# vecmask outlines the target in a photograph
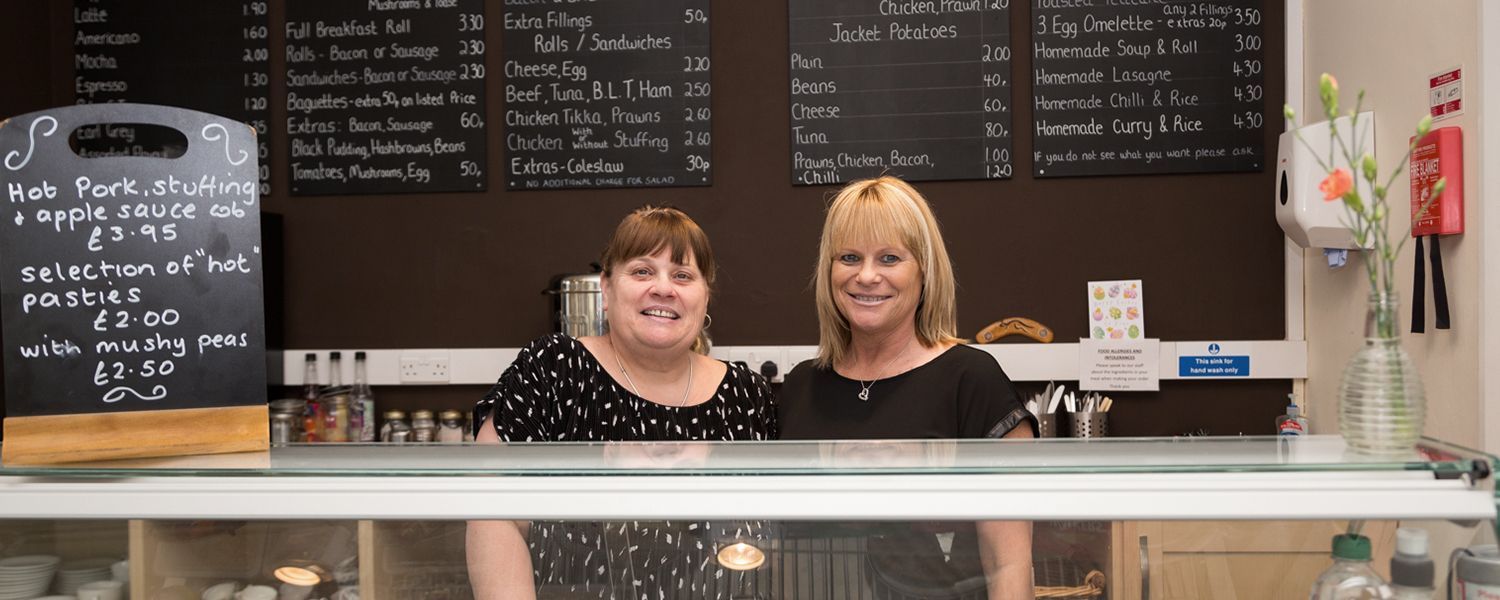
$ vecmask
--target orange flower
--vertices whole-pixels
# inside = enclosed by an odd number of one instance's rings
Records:
[[[1323,192],[1325,201],[1331,201],[1339,199],[1351,189],[1353,185],[1352,175],[1345,169],[1341,168],[1337,168],[1322,181],[1319,186],[1319,190]]]

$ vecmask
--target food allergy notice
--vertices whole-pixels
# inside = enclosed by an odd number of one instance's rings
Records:
[[[240,122],[196,111],[137,104],[94,104],[46,110],[14,117],[0,127],[0,296],[7,416],[27,416],[256,405],[265,402],[264,316],[259,228],[260,201],[254,130]],[[132,157],[82,158],[69,148],[68,135],[79,126],[113,122],[138,123],[174,129],[188,140],[185,153],[178,158]]]
[[[482,0],[320,0],[287,2],[285,27],[286,105],[291,191],[295,195],[475,191],[486,190],[485,12]]]
[[[515,1],[505,2],[503,49],[506,187],[511,190],[711,185],[712,158],[709,5],[708,0],[616,0],[593,2]]]
[[[886,173],[912,180],[1004,179],[1012,176],[1010,0],[796,0],[789,3],[791,178],[794,185],[835,184]]]
[[[1036,177],[1242,171],[1257,171],[1265,168],[1265,63],[1262,0],[1144,0],[1125,2],[1098,0],[1032,0],[1032,58],[1033,172]]]

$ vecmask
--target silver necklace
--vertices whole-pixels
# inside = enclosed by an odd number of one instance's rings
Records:
[[[634,383],[620,358],[618,351],[614,352],[617,365],[624,377],[632,392],[638,396],[644,398],[639,392],[637,387]],[[668,405],[670,406],[681,407],[686,406],[691,388],[692,384],[692,361],[690,356],[689,358],[687,377],[688,381],[684,391],[683,396],[678,405]],[[611,343],[613,351],[613,344]]]
[[[866,381],[856,379],[857,383],[861,386],[861,390],[858,394],[859,400],[867,402],[870,394],[870,390],[873,386],[880,378],[880,373],[887,371],[896,361],[903,356],[906,351],[910,346],[909,342],[899,353],[888,362],[882,370],[875,373],[876,378],[869,381],[867,385]]]

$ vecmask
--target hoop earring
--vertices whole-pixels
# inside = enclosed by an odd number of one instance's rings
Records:
[[[710,314],[705,313],[705,317],[706,321],[702,329],[705,330],[709,329],[712,325],[713,320]]]

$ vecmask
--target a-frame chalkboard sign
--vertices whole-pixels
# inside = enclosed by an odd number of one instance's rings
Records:
[[[268,447],[263,303],[255,131],[243,123],[196,111],[149,105],[102,104],[58,108],[18,116],[0,123],[0,316],[6,410],[0,458],[8,465],[263,450]],[[111,124],[143,124],[175,129],[185,140],[161,149],[160,156],[80,156],[69,143],[75,129],[83,136],[110,131]]]

